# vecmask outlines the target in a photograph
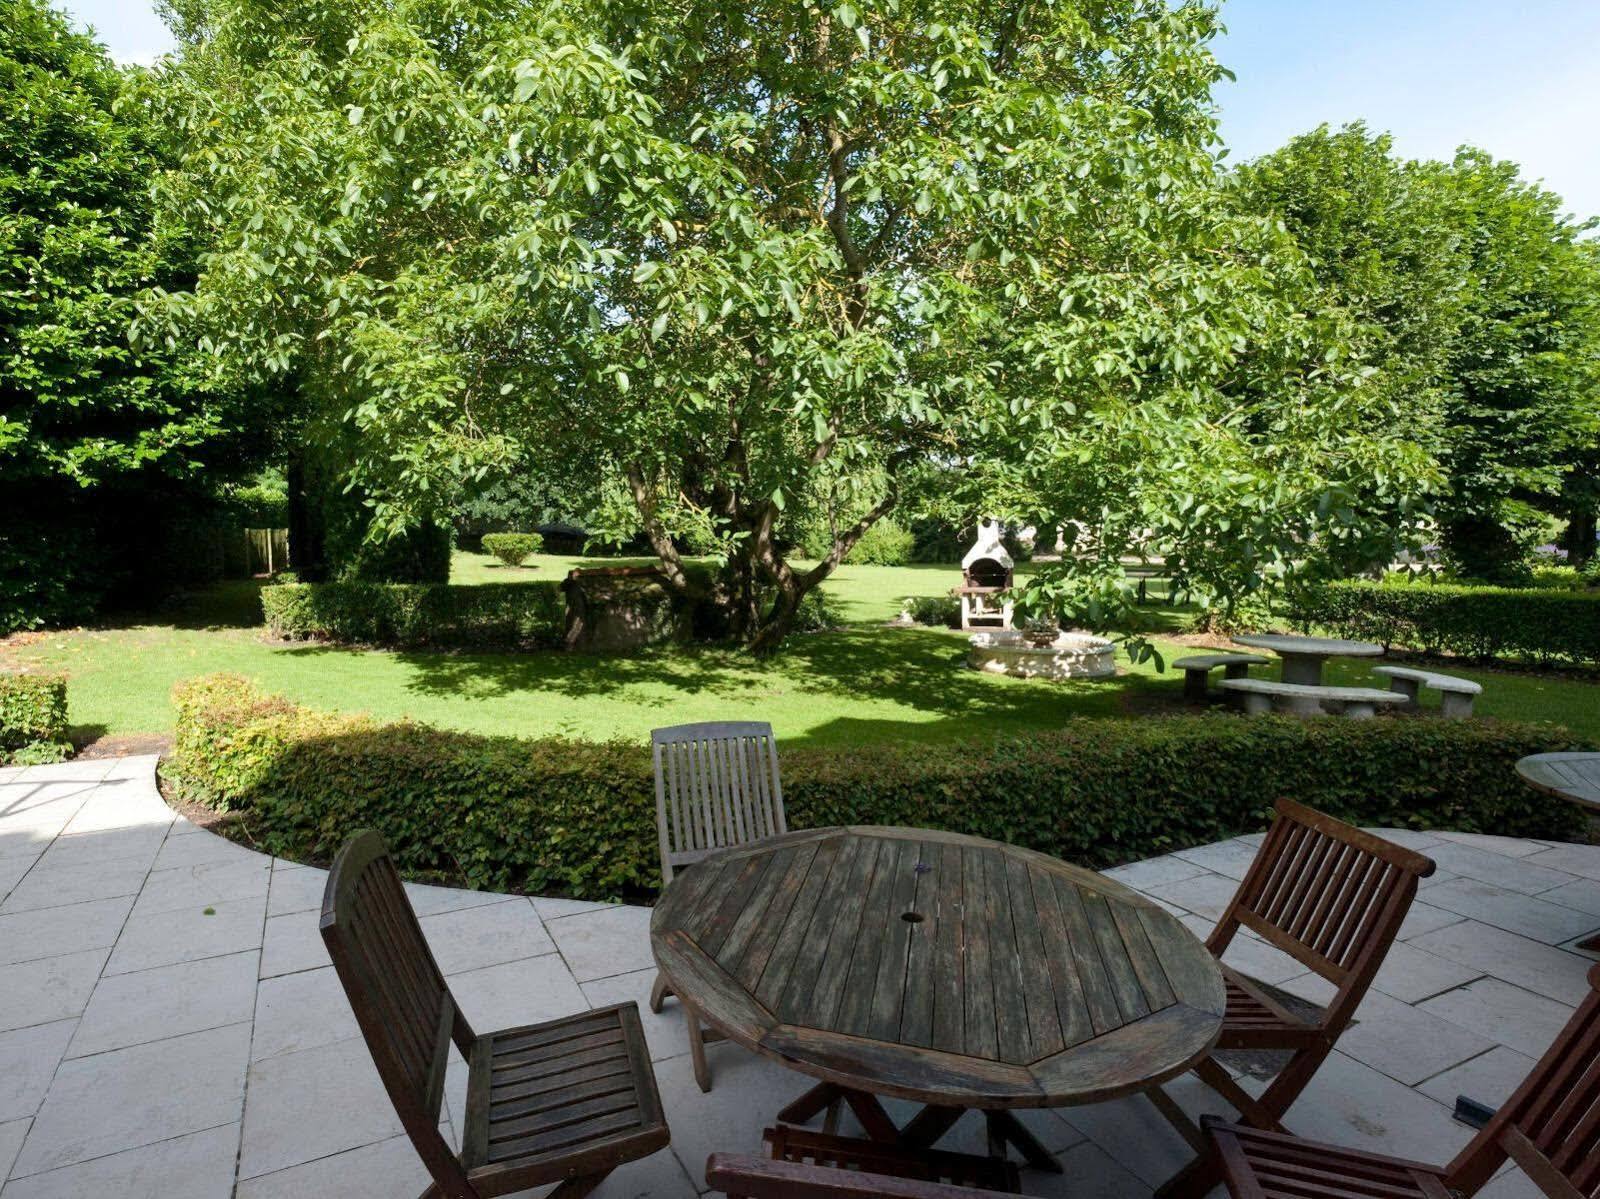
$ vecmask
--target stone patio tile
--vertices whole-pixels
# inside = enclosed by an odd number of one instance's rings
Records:
[[[1403,921],[1397,937],[1401,941],[1410,940],[1435,930],[1458,922],[1463,918],[1460,914],[1440,908],[1419,900],[1414,900]]]
[[[1538,995],[1495,978],[1486,978],[1423,1002],[1417,1010],[1429,1012],[1534,1058],[1542,1056],[1571,1015],[1571,1010],[1568,1006]]]
[[[0,1033],[0,1121],[12,1121],[34,1115],[42,1102],[76,1025],[71,1019]]]
[[[330,965],[330,960],[320,934],[318,914],[314,911],[304,911],[267,918],[261,967],[263,978]]]
[[[689,1052],[686,1022],[681,1005],[671,998],[667,999],[660,1014],[651,1013],[647,1002],[657,971],[648,969],[581,984],[581,990],[591,1006],[600,1007],[632,1000],[638,1004],[641,1023],[652,1060],[657,1061]],[[724,1051],[720,1044],[707,1046],[709,1062],[714,1070]],[[736,1046],[729,1046],[727,1053],[745,1052]]]
[[[112,829],[83,832],[64,832],[51,843],[39,859],[39,866],[49,868],[104,862],[140,860],[148,870],[168,833],[163,825],[133,829]]]
[[[1306,973],[1306,966],[1242,928],[1237,933],[1225,952],[1223,960],[1229,965],[1256,980],[1274,985]],[[1180,922],[1203,941],[1214,927],[1215,921],[1188,913],[1179,915]]]
[[[0,965],[92,949],[108,948],[113,945],[134,902],[132,895],[0,916]]]
[[[1572,874],[1529,861],[1459,843],[1445,843],[1430,852],[1442,872],[1490,883],[1503,889],[1530,895],[1542,892],[1572,880]]]
[[[18,857],[0,860],[0,911],[4,911],[4,900],[24,877],[34,864],[34,857]]]
[[[90,832],[167,830],[176,818],[172,809],[167,806],[154,786],[146,780],[110,780],[97,787],[63,830],[64,836]]]
[[[327,967],[262,979],[256,992],[255,1031],[252,1047],[252,1061],[337,1042],[358,1036],[359,1029],[347,998],[333,968]]]
[[[249,1067],[249,1099],[245,1109],[239,1173],[241,1180],[266,1175],[347,1150],[388,1140],[403,1131],[363,1039],[358,1037],[332,1045],[271,1057]]]
[[[107,965],[107,974],[120,974],[261,948],[265,902],[265,893],[256,897],[202,905],[197,902],[174,910],[141,913],[136,910],[129,918]]]
[[[1190,878],[1149,888],[1148,893],[1153,897],[1170,902],[1187,911],[1215,920],[1219,918],[1237,890],[1237,881],[1216,874],[1208,873]]]
[[[0,1032],[79,1016],[86,1005],[107,958],[108,950],[96,949],[0,966]]]
[[[1137,1094],[1103,1103],[1054,1109],[1063,1121],[1105,1151],[1147,1187],[1156,1187],[1189,1162],[1195,1152],[1147,1098]],[[1236,1115],[1232,1107],[1192,1075],[1185,1075],[1166,1085],[1167,1092],[1193,1119],[1210,1112],[1230,1118]]]
[[[1474,848],[1515,858],[1530,856],[1542,849],[1542,843],[1534,840],[1487,834],[1452,831],[1438,831],[1428,835]]]
[[[23,777],[31,781],[52,783],[71,782],[97,782],[105,778],[113,765],[114,759],[75,759],[66,762],[27,767],[23,767]]]
[[[1101,872],[1104,876],[1137,890],[1144,891],[1149,888],[1190,878],[1207,872],[1207,868],[1178,855],[1165,855],[1112,868]]]
[[[1600,915],[1600,880],[1578,877],[1569,882],[1539,894],[1540,899],[1587,913]]]
[[[271,873],[267,912],[269,916],[273,916],[320,909],[329,872],[317,868],[290,866],[280,862],[275,863]]]
[[[1395,942],[1388,950],[1373,983],[1374,989],[1405,1003],[1411,1004],[1471,981],[1486,972],[1471,965],[1429,952],[1414,942]]]
[[[1253,862],[1258,851],[1258,845],[1236,839],[1177,851],[1174,856],[1236,881],[1242,880]]]
[[[9,1174],[13,1163],[31,1124],[31,1119],[20,1119],[0,1124],[0,1180],[5,1179]]]
[[[1358,1008],[1356,1019],[1338,1039],[1339,1051],[1405,1084],[1411,1086],[1493,1048],[1496,1042],[1444,1019],[1440,1015],[1407,1004],[1382,993],[1369,991]],[[1298,994],[1294,981],[1284,985],[1284,989]]]
[[[1527,860],[1532,864],[1544,866],[1591,879],[1600,879],[1600,846],[1571,843],[1558,845],[1529,856]]]
[[[1441,844],[1440,834],[1409,829],[1377,826],[1365,828],[1365,831],[1401,846],[1419,852],[1428,853],[1431,848]]]
[[[250,1021],[254,1010],[258,951],[252,951],[193,961],[133,973],[107,976],[98,983],[67,1051],[70,1059],[165,1038]]]
[[[409,1139],[403,1135],[240,1182],[235,1199],[304,1199],[308,1196],[327,1196],[342,1199],[388,1199],[419,1194],[432,1181]]]
[[[1472,879],[1458,878],[1431,889],[1426,894],[1429,903],[1488,924],[1550,944],[1556,944],[1600,928],[1600,916],[1578,911]]]
[[[483,1032],[541,1022],[584,1011],[590,1006],[560,957],[554,954],[540,956],[448,976],[451,990],[474,1030]]]
[[[511,898],[500,903],[467,908],[423,917],[420,922],[442,972],[451,974],[554,952],[555,944],[529,902],[523,898]]]
[[[1464,1095],[1493,1107],[1500,1106],[1533,1069],[1536,1060],[1499,1044],[1489,1051],[1423,1082],[1417,1089],[1439,1102],[1454,1107],[1457,1096]]]
[[[537,913],[546,921],[609,907],[613,905],[593,901],[577,900],[560,897],[535,897],[531,899]]]
[[[1284,1119],[1284,1124],[1303,1137],[1364,1150],[1431,1162],[1447,1162],[1472,1135],[1473,1130],[1455,1121],[1448,1109],[1420,1096],[1416,1091],[1336,1050],[1323,1064]]]
[[[14,1181],[5,1188],[5,1199],[83,1199],[89,1195],[120,1199],[222,1199],[230,1194],[239,1135],[238,1123],[232,1123]]]
[[[506,895],[498,892],[475,890],[410,883],[405,883],[404,889],[416,914],[420,917],[503,902],[507,899]]]
[[[235,1025],[63,1062],[19,1156],[13,1173],[18,1176],[39,1173],[238,1121],[243,1104],[249,1025]]]
[[[1547,1199],[1546,1193],[1529,1179],[1520,1169],[1513,1165],[1505,1169],[1478,1192],[1474,1199]]]
[[[1063,1174],[1053,1174],[1030,1170],[1023,1171],[1023,1192],[1044,1199],[1147,1199],[1153,1192],[1152,1187],[1130,1173],[1121,1157],[1090,1141],[1082,1141],[1057,1155],[1063,1166]]]
[[[599,910],[552,921],[548,930],[576,979],[585,981],[654,967],[654,961],[649,942],[650,908],[615,905]]]
[[[4,795],[0,795],[0,861],[18,857],[37,857],[61,831],[84,801],[80,795],[31,805],[19,802],[15,809],[8,811]]]
[[[133,913],[135,918],[185,907],[203,907],[222,902],[266,896],[270,874],[267,859],[256,862],[236,860],[206,863],[151,872],[140,894]]]
[[[0,906],[0,914],[68,905],[92,900],[137,894],[144,881],[151,863],[135,856],[132,860],[103,861],[48,867],[37,865],[19,882]]]
[[[168,837],[157,858],[153,868],[159,870],[225,861],[270,861],[266,856],[215,835],[201,837]]]
[[[1410,945],[1574,1007],[1589,993],[1587,975],[1592,961],[1572,953],[1469,919],[1413,939]]]

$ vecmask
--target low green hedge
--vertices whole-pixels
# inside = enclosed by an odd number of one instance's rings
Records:
[[[1568,839],[1582,826],[1574,807],[1537,793],[1517,780],[1512,763],[1525,754],[1571,746],[1564,732],[1527,724],[1411,718],[1352,721],[1210,715],[1132,720],[1074,719],[1057,731],[960,745],[884,744],[852,749],[784,749],[780,760],[791,827],[862,823],[942,828],[993,837],[1098,867],[1200,844],[1261,827],[1275,798],[1286,795],[1361,823]],[[650,757],[645,744],[483,736],[313,711],[264,694],[246,679],[224,675],[192,680],[175,690],[178,732],[166,773],[188,798],[240,811],[245,829],[268,851],[292,858],[326,860],[355,828],[373,826],[386,835],[402,868],[482,887],[603,898],[651,893],[659,884]]]
[[[284,639],[311,639],[402,648],[518,649],[560,645],[565,629],[566,602],[558,581],[544,580],[526,583],[470,585],[362,583],[279,584],[262,588],[261,599],[269,632]]]
[[[1320,626],[1346,636],[1422,650],[1480,658],[1528,659],[1538,662],[1600,663],[1600,592],[1559,589],[1527,589],[1449,583],[1341,581],[1308,588],[1294,600],[1292,614],[1297,623]]]
[[[527,557],[540,552],[543,547],[543,538],[537,533],[520,532],[486,533],[481,540],[483,550],[497,558],[507,568],[520,567]]]
[[[67,738],[68,725],[67,682],[62,676],[13,673],[0,673],[0,763],[21,764],[60,761],[72,752]]]

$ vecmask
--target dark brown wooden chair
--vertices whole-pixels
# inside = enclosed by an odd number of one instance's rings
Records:
[[[651,734],[655,782],[657,826],[663,884],[670,884],[677,869],[697,862],[719,850],[787,832],[775,741],[770,724],[762,722],[710,722],[655,729]],[[705,1042],[723,1039],[713,1030],[705,1029],[688,1004],[684,1004],[696,1082],[704,1092],[712,1085],[704,1050]],[[671,991],[658,973],[650,998],[650,1009],[658,1014]]]
[[[1470,1197],[1489,1181],[1509,1157],[1549,1199],[1596,1199],[1600,1194],[1600,965],[1589,973],[1591,992],[1516,1092],[1447,1166],[1420,1163],[1297,1138],[1290,1135],[1228,1124],[1215,1117],[1204,1118],[1217,1168],[1234,1199],[1452,1199]]]
[[[1195,1073],[1255,1127],[1282,1132],[1281,1118],[1308,1084],[1354,1016],[1415,898],[1419,880],[1434,873],[1433,860],[1285,798],[1276,804],[1276,816],[1242,883],[1206,943],[1219,960],[1241,928],[1247,929],[1337,987],[1322,1017],[1312,1022],[1293,1015],[1254,982],[1223,964],[1227,1007],[1217,1049],[1289,1050],[1291,1057],[1258,1099],[1244,1091],[1213,1056],[1198,1065]],[[1203,1158],[1161,1187],[1163,1199],[1201,1195],[1215,1182]],[[1176,1103],[1163,1095],[1156,1102],[1178,1124]],[[1205,1144],[1191,1124],[1179,1128],[1199,1150]]]
[[[1000,1158],[900,1147],[873,1141],[838,1136],[780,1125],[763,1133],[771,1158],[718,1153],[707,1159],[707,1185],[733,1199],[866,1199],[883,1195],[895,1199],[974,1199],[978,1196],[1020,1194],[1018,1167]]]
[[[558,1182],[554,1199],[582,1199],[619,1165],[655,1152],[670,1140],[635,1003],[616,1005],[553,1021],[476,1035],[456,1004],[422,932],[381,836],[367,829],[354,835],[338,853],[326,886],[320,924],[322,935],[392,1104],[434,1181],[423,1198],[479,1199]],[[467,1060],[469,1073],[461,1153],[457,1156],[438,1128],[451,1042]]]

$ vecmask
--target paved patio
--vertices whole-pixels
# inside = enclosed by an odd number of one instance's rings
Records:
[[[152,756],[0,771],[0,1180],[0,1199],[101,1195],[257,1199],[306,1195],[415,1196],[427,1181],[390,1108],[316,933],[324,873],[253,853],[177,819],[156,792]],[[1600,926],[1600,848],[1443,833],[1391,833],[1438,862],[1361,1015],[1286,1122],[1298,1133],[1442,1162],[1471,1136],[1449,1113],[1458,1092],[1499,1103],[1583,996],[1590,958],[1572,945]],[[480,1028],[527,1022],[647,994],[652,976],[646,909],[416,886],[410,894],[467,1016]],[[714,1149],[755,1149],[762,1125],[807,1080],[729,1045],[712,1046],[713,1092],[695,1088],[678,1010],[671,1004],[662,1016],[643,1016],[674,1138],[671,1147],[614,1175],[598,1195],[692,1197],[703,1185],[704,1158]],[[1091,1199],[1141,1199],[1186,1157],[1185,1146],[1142,1098],[1025,1116],[1064,1163],[1065,1175],[1024,1174],[1028,1193]],[[1130,865],[1109,873],[1167,905],[1202,935],[1221,911],[1259,842],[1259,834]],[[1317,1001],[1325,985],[1275,949],[1247,938],[1228,959],[1262,980]],[[1522,1199],[1537,1192],[1511,1169],[1484,1192],[1491,1199]],[[1216,1101],[1191,1081],[1176,1089],[1190,1111],[1216,1110]],[[465,1075],[458,1061],[447,1092],[446,1123],[455,1128]],[[975,1149],[982,1135],[972,1117],[956,1130]]]

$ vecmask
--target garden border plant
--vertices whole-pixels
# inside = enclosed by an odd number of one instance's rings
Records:
[[[0,672],[0,764],[19,765],[58,762],[71,755],[72,747],[68,739],[68,711],[67,680],[61,675]]]
[[[791,827],[876,823],[956,830],[1016,843],[1087,865],[1104,866],[1209,842],[1263,826],[1275,798],[1285,795],[1362,824],[1570,839],[1582,824],[1576,809],[1527,789],[1511,768],[1526,753],[1575,747],[1564,730],[1522,723],[1394,718],[1366,722],[1212,715],[1139,720],[1076,719],[1049,733],[944,746],[883,744],[851,750],[784,749],[780,755]],[[165,775],[184,798],[237,813],[240,827],[260,848],[295,860],[325,861],[354,827],[375,826],[388,839],[402,869],[477,887],[600,899],[651,894],[659,885],[650,757],[644,743],[491,737],[311,710],[270,695],[239,676],[219,675],[187,681],[174,691],[178,730]]]
[[[462,585],[440,584],[395,584],[352,582],[278,584],[261,588],[261,601],[268,632],[276,638],[413,649],[521,649],[559,646],[565,629],[566,601],[557,580],[541,580],[517,583]]]

